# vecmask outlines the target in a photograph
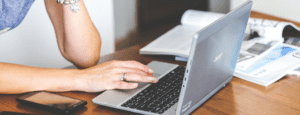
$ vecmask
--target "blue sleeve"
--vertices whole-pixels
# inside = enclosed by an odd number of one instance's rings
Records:
[[[35,0],[0,0],[0,31],[8,28],[13,29],[19,25],[23,20],[29,10],[31,6],[34,1]],[[0,33],[1,35],[1,31]]]

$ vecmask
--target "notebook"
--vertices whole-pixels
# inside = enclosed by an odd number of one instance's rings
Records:
[[[188,61],[186,67],[164,62],[154,61],[147,65],[155,71],[153,75],[159,79],[159,82],[155,84],[140,83],[138,88],[130,90],[121,90],[117,89],[113,90],[108,90],[97,96],[92,101],[97,104],[123,110],[141,114],[183,115],[189,114],[195,110],[217,92],[228,84],[232,78],[232,77],[240,50],[248,20],[250,15],[252,5],[252,1],[248,1],[227,14],[205,28],[197,32],[194,36]]]

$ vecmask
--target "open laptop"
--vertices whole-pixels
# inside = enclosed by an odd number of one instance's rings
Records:
[[[228,83],[229,83],[232,78],[243,39],[245,30],[251,10],[252,5],[252,1],[248,1],[205,28],[196,33],[193,39],[189,58],[186,67],[184,67],[173,64],[155,61],[153,61],[147,65],[155,71],[154,76],[160,79],[158,83],[154,84],[140,83],[138,88],[131,90],[108,90],[97,96],[92,101],[97,104],[110,107],[124,110],[142,114],[184,115],[189,114],[192,112],[207,100]]]

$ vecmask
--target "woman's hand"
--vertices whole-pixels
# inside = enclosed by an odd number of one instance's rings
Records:
[[[76,90],[88,92],[98,92],[103,91],[109,89],[133,89],[137,87],[139,83],[132,83],[135,82],[144,82],[155,83],[159,80],[158,79],[152,76],[153,72],[153,70],[146,66],[136,61],[109,61],[111,62],[106,62],[95,66],[93,67],[82,70],[79,70],[79,77],[75,79],[76,83]],[[125,81],[121,81],[121,77],[125,72],[126,76]],[[126,81],[130,81],[130,82],[131,83],[127,82]]]

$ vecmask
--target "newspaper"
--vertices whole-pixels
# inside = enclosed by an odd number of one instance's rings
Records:
[[[292,32],[291,31],[296,33],[300,33],[300,28],[295,25],[294,24],[289,22],[285,22],[273,20],[262,19],[256,18],[250,18],[248,22],[248,23],[250,27],[251,32],[257,32],[260,37],[273,38],[280,38],[284,35],[284,31],[288,32]]]
[[[293,70],[289,72],[288,71],[288,75],[293,75],[300,76],[300,67],[298,67],[298,68]]]
[[[296,46],[300,47],[300,36],[298,37],[285,37],[284,39],[284,43]]]
[[[258,35],[259,36],[269,38],[275,38],[284,37],[284,43],[300,47],[300,36],[296,37],[291,36],[287,36],[285,35],[289,35],[285,33],[290,33],[298,35],[300,35],[300,28],[296,26],[292,23],[288,22],[284,22],[280,21],[263,19],[255,18],[250,18],[248,22],[250,32],[248,33],[253,34],[255,31]],[[299,68],[288,72],[289,75],[296,75],[300,76],[300,71],[299,73],[300,65]]]
[[[300,66],[297,66],[299,67],[289,72],[288,71],[288,75],[295,75],[300,76]],[[294,57],[296,57],[300,59],[300,52],[298,52],[294,54]],[[300,64],[299,63],[299,65],[300,65]]]
[[[283,42],[283,38],[281,39],[274,38],[276,39],[274,39],[272,38],[259,37],[246,41],[243,42],[236,66],[240,69],[245,70],[251,65],[259,59],[266,55],[267,54],[273,49]]]
[[[300,61],[300,55],[299,47],[297,47],[287,44],[282,43],[275,48],[273,49],[267,54],[266,55],[255,62],[248,68],[245,70],[241,69],[237,67],[233,75],[239,78],[255,83],[265,86],[267,86],[273,83],[279,79],[285,76],[288,72],[293,70],[299,67]]]
[[[300,47],[300,38],[294,37],[285,37],[285,39],[284,43],[296,46]],[[295,75],[300,76],[300,64],[299,67],[296,69],[289,72],[288,71],[288,75]],[[294,56],[298,56],[300,59],[300,53],[296,55]]]

